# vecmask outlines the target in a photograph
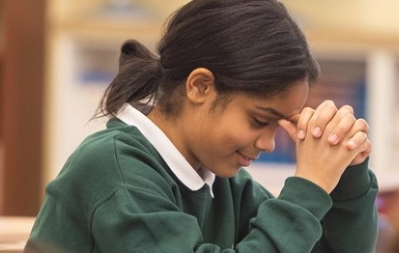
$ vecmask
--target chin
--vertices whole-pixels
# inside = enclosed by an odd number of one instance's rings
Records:
[[[217,175],[218,177],[225,178],[230,178],[235,176],[242,168],[243,167],[237,167],[239,168],[230,169],[222,171],[223,172],[215,173],[215,175]]]

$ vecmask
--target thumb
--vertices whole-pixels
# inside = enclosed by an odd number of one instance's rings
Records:
[[[296,125],[295,125],[291,122],[287,120],[283,119],[282,119],[278,121],[278,124],[281,126],[291,139],[292,141],[296,142],[297,140],[297,130]]]

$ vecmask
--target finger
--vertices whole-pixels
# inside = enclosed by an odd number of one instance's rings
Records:
[[[339,115],[336,116],[338,122],[334,125],[330,131],[328,138],[328,141],[331,145],[335,145],[339,143],[352,128],[354,125],[356,121],[356,119],[352,113],[346,113],[341,116]]]
[[[297,125],[298,122],[301,115],[300,113],[295,113],[297,114],[294,114],[286,118],[282,118],[289,121],[295,125]]]
[[[369,157],[372,151],[372,147],[371,143],[369,139],[367,139],[364,145],[366,145],[366,149],[362,152],[361,153],[365,159],[366,157],[367,159],[368,155]]]
[[[301,140],[304,140],[306,136],[307,128],[309,120],[311,119],[314,113],[314,109],[313,109],[309,107],[305,107],[301,112],[300,116],[297,123],[297,138]]]
[[[346,144],[349,149],[354,149],[358,147],[362,137],[368,138],[367,137],[367,135],[369,131],[369,126],[367,122],[364,119],[360,118],[362,119],[357,119],[352,128],[349,136],[350,138]]]
[[[313,137],[317,138],[321,137],[325,128],[337,112],[338,110],[333,101],[329,100],[326,100],[317,107],[313,115],[312,120],[314,122],[312,125],[312,129],[310,129]]]
[[[357,131],[362,131],[366,133],[367,135],[369,131],[369,125],[366,120],[365,120],[361,118],[359,118],[358,120],[357,118],[354,128]]]
[[[372,146],[370,142],[371,141],[367,139],[362,145],[363,146],[359,147],[362,151],[354,158],[350,164],[351,165],[356,165],[361,163],[364,162],[367,157],[369,157],[372,151]]]
[[[291,139],[292,140],[295,142],[297,141],[297,129],[295,125],[290,121],[283,119],[282,119],[278,121],[278,123],[288,135]]]
[[[352,107],[348,105],[344,105],[339,109],[334,117],[331,122],[330,125],[334,125],[334,127],[329,128],[333,130],[329,134],[328,140],[331,145],[335,145],[339,143],[344,137],[345,133],[350,129],[356,119],[354,116],[354,111]]]
[[[369,156],[371,154],[372,150],[372,148],[371,143],[369,139],[368,138],[365,142],[366,147],[364,151],[360,153],[365,157],[365,158]]]
[[[353,150],[359,147],[365,143],[368,139],[366,138],[368,138],[367,134],[361,131],[357,132],[356,132],[354,136],[350,138],[346,144],[347,149],[352,150]]]
[[[348,114],[346,113],[354,114],[354,110],[352,106],[348,105],[344,105],[338,110],[337,114]]]

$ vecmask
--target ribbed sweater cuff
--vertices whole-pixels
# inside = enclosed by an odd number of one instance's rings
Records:
[[[338,184],[335,189],[331,193],[331,198],[335,201],[345,201],[354,199],[359,197],[363,195],[367,192],[370,187],[371,183],[371,178],[369,173],[368,164],[368,157],[363,163],[356,165],[348,167],[343,174]]]

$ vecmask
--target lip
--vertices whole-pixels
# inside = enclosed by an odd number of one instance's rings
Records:
[[[250,166],[251,162],[257,159],[257,157],[255,157],[247,156],[238,151],[237,150],[238,158],[238,162],[242,167],[246,167]]]

